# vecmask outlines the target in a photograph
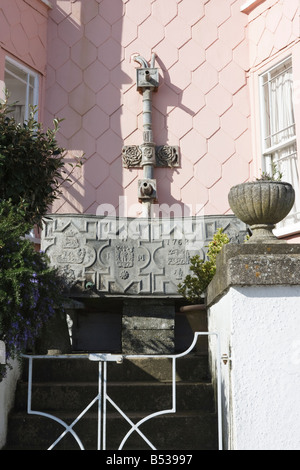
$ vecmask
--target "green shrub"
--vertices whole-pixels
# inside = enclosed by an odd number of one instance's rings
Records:
[[[17,124],[10,114],[12,109],[6,100],[0,103],[0,339],[6,344],[7,365],[0,366],[0,381],[5,376],[10,359],[19,357],[25,348],[33,346],[43,327],[55,313],[55,309],[62,311],[64,283],[55,270],[49,267],[48,260],[44,254],[36,251],[33,245],[25,236],[35,224],[41,225],[42,220],[52,202],[59,196],[62,184],[68,180],[75,168],[82,165],[84,158],[78,158],[74,165],[71,164],[70,172],[66,172],[64,160],[65,152],[57,143],[56,138],[60,121],[56,119],[53,122],[53,128],[44,132],[42,126],[35,119],[36,110],[32,109],[29,119],[23,124]]]
[[[178,285],[178,292],[191,304],[201,303],[201,298],[215,274],[216,270],[216,257],[224,245],[225,244],[229,243],[229,237],[224,233],[222,228],[219,228],[215,234],[212,241],[208,244],[207,259],[206,261],[202,259],[197,255],[191,257],[190,264],[191,262],[190,269],[193,274],[188,274],[185,278],[183,282]]]
[[[76,164],[72,165],[69,174],[65,168],[64,158],[65,154],[64,149],[58,146],[56,139],[60,121],[56,119],[53,122],[53,128],[44,132],[41,124],[35,120],[36,109],[32,109],[29,119],[22,125],[15,122],[14,118],[10,116],[12,110],[7,101],[0,103],[0,200],[11,200],[14,205],[23,207],[25,220],[33,225],[41,223],[41,219],[47,212],[48,208],[60,193],[61,186],[69,177],[75,167],[82,164],[84,158],[78,158]]]
[[[48,267],[48,261],[45,254],[36,251],[32,243],[23,237],[29,229],[31,224],[24,223],[24,215],[22,211],[14,206],[11,201],[1,201],[0,207],[0,340],[5,341],[6,347],[7,361],[14,358],[18,358],[25,348],[33,346],[36,339],[41,331],[42,326],[53,316],[56,307],[62,310],[63,296],[62,298],[63,287],[61,280],[54,269]],[[5,375],[8,366],[0,366],[0,381]]]

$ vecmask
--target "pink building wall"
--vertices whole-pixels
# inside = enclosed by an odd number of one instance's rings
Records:
[[[45,95],[44,91],[47,63],[47,34],[48,14],[49,6],[47,0],[0,0],[0,82],[4,82],[4,76],[5,58],[9,57],[17,60],[22,64],[32,69],[40,74],[39,101],[40,118],[43,118],[44,99]]]
[[[157,65],[160,70],[160,87],[153,97],[153,131],[156,144],[180,145],[181,167],[174,169],[156,169],[154,176],[157,180],[159,204],[178,205],[182,208],[189,207],[191,215],[204,214],[225,214],[230,212],[227,200],[227,194],[231,186],[259,174],[262,164],[261,160],[258,79],[259,74],[291,53],[294,57],[295,104],[296,122],[300,128],[299,0],[143,0],[143,9],[140,0],[51,0],[51,8],[48,0],[0,0],[0,80],[4,79],[4,62],[6,54],[19,60],[40,74],[40,114],[46,125],[50,126],[54,117],[64,118],[59,135],[59,143],[68,150],[68,156],[85,153],[87,160],[83,167],[74,173],[72,182],[52,208],[54,212],[95,214],[100,204],[109,204],[118,210],[120,196],[126,197],[127,209],[122,214],[136,217],[142,212],[137,199],[137,181],[143,175],[140,170],[122,168],[121,155],[123,145],[142,144],[142,96],[136,91],[134,55],[138,53],[149,60],[154,51],[157,55]],[[300,136],[298,131],[298,149]]]
[[[277,1],[271,0],[264,0],[258,7],[249,13],[249,24],[248,28],[249,46],[249,76],[251,100],[251,125],[253,140],[253,150],[258,157],[261,152],[260,142],[261,142],[259,115],[259,98],[258,81],[259,75],[291,55],[293,60],[294,95],[295,99],[294,105],[296,125],[299,130],[300,126],[300,97],[299,93],[300,75],[300,67],[298,58],[300,49],[300,23],[299,19],[300,11],[300,5],[298,0],[281,0]],[[258,167],[261,163],[260,158],[255,159],[256,172],[259,171]],[[300,148],[300,134],[298,131],[297,136],[297,147]]]
[[[226,214],[228,210],[227,194],[231,185],[247,180],[250,176],[253,157],[251,147],[249,92],[247,73],[249,66],[247,28],[248,16],[240,11],[242,1],[144,0],[142,9],[140,0],[102,0],[74,1],[54,0],[48,27],[48,60],[46,102],[47,124],[55,116],[66,118],[61,127],[60,142],[72,153],[85,153],[87,161],[65,194],[54,206],[53,211],[95,213],[100,203],[108,203],[117,208],[120,195],[127,198],[128,216],[138,216],[141,210],[137,200],[137,181],[142,172],[122,168],[121,157],[122,145],[142,144],[142,97],[136,90],[134,54],[139,53],[149,61],[153,52],[157,53],[157,65],[160,69],[160,88],[153,98],[153,131],[156,144],[180,145],[181,167],[177,169],[156,169],[159,204],[191,206],[191,215],[204,214]]]

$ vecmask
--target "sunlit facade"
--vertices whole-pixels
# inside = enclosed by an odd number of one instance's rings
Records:
[[[158,91],[153,94],[153,134],[156,145],[178,145],[181,164],[175,168],[155,168],[159,209],[164,208],[167,214],[173,208],[185,215],[225,215],[230,213],[227,196],[231,186],[258,177],[262,171],[269,171],[271,163],[275,163],[288,181],[292,182],[298,195],[298,159],[300,115],[299,16],[299,0],[268,0],[244,1],[145,0],[141,9],[139,0],[92,0],[84,1],[52,0],[8,1],[0,0],[0,78],[3,94],[5,85],[15,106],[15,118],[20,121],[26,119],[30,105],[38,105],[40,120],[49,127],[54,117],[63,118],[58,141],[68,152],[68,159],[72,161],[73,156],[85,154],[86,163],[72,175],[72,182],[50,210],[57,213],[74,213],[97,214],[101,205],[113,208],[114,213],[138,218],[143,214],[138,199],[138,181],[142,174],[141,169],[129,169],[122,167],[122,149],[124,145],[139,145],[142,141],[142,98],[136,87],[136,63],[133,58],[138,54],[150,61],[152,54],[156,54],[160,80]],[[300,230],[298,196],[293,211],[277,232],[280,237],[294,238]]]

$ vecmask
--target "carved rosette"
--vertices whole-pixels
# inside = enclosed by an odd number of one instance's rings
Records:
[[[171,168],[180,167],[179,148],[176,146],[172,146],[165,145],[161,146],[157,146],[155,149],[155,165],[158,167]],[[122,159],[124,168],[141,168],[142,164],[143,154],[141,146],[124,146],[122,150]],[[146,155],[146,150],[144,150],[144,158]],[[149,150],[149,154],[151,158],[151,150]]]
[[[140,167],[141,167],[142,157],[142,152],[139,146],[124,146],[122,150],[122,155],[123,167],[127,168]]]
[[[156,152],[156,165],[159,167],[168,167],[172,168],[180,166],[179,165],[179,148],[174,146],[170,146],[165,145],[157,147]]]

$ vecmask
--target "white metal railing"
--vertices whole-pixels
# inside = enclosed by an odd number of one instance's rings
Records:
[[[151,449],[156,450],[154,446],[140,429],[141,425],[154,417],[166,414],[176,413],[176,360],[188,354],[195,346],[199,336],[215,336],[217,352],[216,350],[217,392],[218,437],[219,450],[222,450],[222,415],[221,392],[221,362],[219,337],[217,333],[197,332],[191,345],[185,352],[179,354],[169,355],[129,355],[100,353],[88,354],[67,354],[51,356],[49,355],[22,355],[29,360],[27,411],[29,415],[37,415],[51,419],[62,425],[65,429],[47,450],[52,450],[63,438],[68,432],[72,435],[78,444],[81,450],[85,450],[83,445],[79,437],[73,428],[94,404],[98,402],[97,450],[106,450],[106,441],[107,401],[113,406],[129,424],[131,427],[123,439],[118,450],[122,450],[127,440],[132,433],[136,432],[141,436]],[[66,422],[51,414],[32,409],[32,385],[33,359],[46,359],[50,360],[61,359],[66,359],[81,360],[85,359],[98,362],[98,393],[95,397],[69,426]],[[122,363],[124,359],[140,359],[142,358],[167,358],[172,359],[172,405],[170,409],[163,410],[153,413],[134,423],[109,396],[107,393],[107,362]]]

